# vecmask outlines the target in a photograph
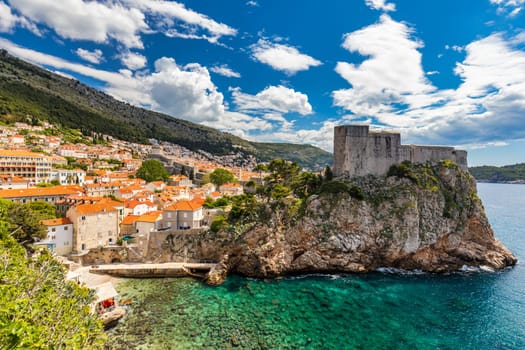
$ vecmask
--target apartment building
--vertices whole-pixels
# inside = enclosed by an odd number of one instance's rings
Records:
[[[52,160],[50,157],[37,153],[20,150],[0,150],[0,175],[6,175],[22,177],[27,179],[34,183],[49,182],[52,168]]]

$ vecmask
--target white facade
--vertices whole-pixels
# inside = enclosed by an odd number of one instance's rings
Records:
[[[43,240],[37,243],[40,245],[45,245],[51,251],[59,255],[66,255],[71,253],[73,245],[73,224],[68,221],[70,220],[59,219],[54,220],[46,220],[43,222],[47,229],[47,237]]]
[[[69,170],[65,169],[56,169],[50,173],[50,179],[59,181],[61,185],[77,185],[84,186],[85,180],[86,172],[80,169]]]

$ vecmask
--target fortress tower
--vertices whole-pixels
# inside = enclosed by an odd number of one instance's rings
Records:
[[[468,171],[467,158],[467,152],[462,150],[456,150],[452,147],[434,146],[401,145],[400,133],[381,131],[370,131],[368,125],[347,125],[334,127],[334,164],[333,171],[335,176],[362,176],[370,174],[375,175],[386,175],[391,165],[407,160],[415,163],[438,162],[442,160],[451,160],[455,162],[464,170]]]

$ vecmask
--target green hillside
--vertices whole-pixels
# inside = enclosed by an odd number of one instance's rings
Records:
[[[510,182],[525,181],[525,163],[519,163],[521,164],[509,165],[500,167],[492,166],[484,166],[472,167],[468,169],[472,174],[478,181],[495,182]]]
[[[0,55],[0,118],[5,122],[25,120],[29,117],[48,121],[66,128],[80,129],[86,136],[94,132],[108,134],[117,138],[133,142],[146,142],[150,138],[175,143],[194,151],[201,150],[217,155],[224,155],[238,152],[255,155],[259,161],[266,161],[277,158],[281,158],[298,162],[300,166],[312,169],[318,169],[332,162],[332,155],[324,150],[308,145],[252,143],[231,134],[135,106],[117,100],[106,94],[72,79],[65,78],[12,56],[2,49]]]

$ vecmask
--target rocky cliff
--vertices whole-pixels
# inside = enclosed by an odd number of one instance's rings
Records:
[[[486,266],[497,270],[514,264],[518,261],[494,236],[477,193],[475,179],[467,172],[461,171],[453,162],[443,162],[438,166],[402,164],[392,169],[387,177],[365,177],[344,181],[335,181],[307,199],[299,213],[291,215],[286,205],[274,207],[269,219],[255,225],[240,235],[232,244],[223,259],[221,268],[216,269],[210,279],[214,283],[219,283],[226,270],[248,276],[267,278],[288,274],[318,272],[367,272],[382,266],[436,272],[456,270],[464,266]]]

